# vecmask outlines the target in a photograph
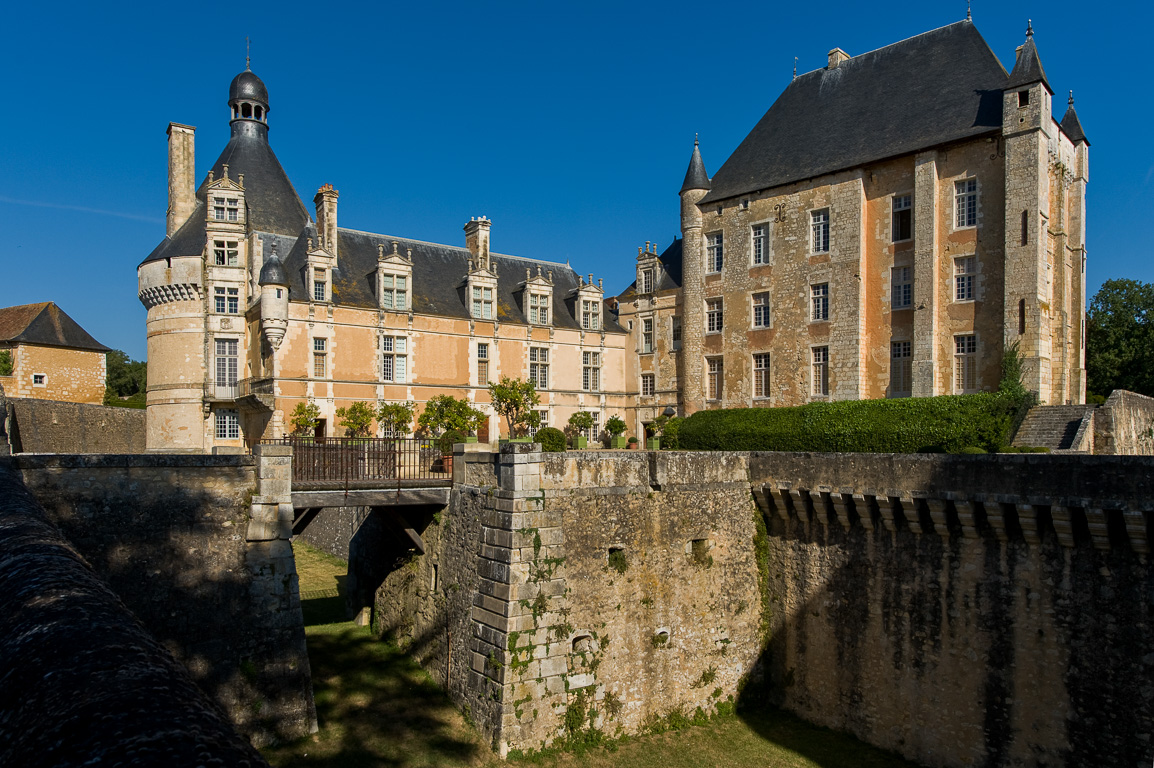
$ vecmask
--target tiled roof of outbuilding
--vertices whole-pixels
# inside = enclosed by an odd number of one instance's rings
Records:
[[[834,68],[817,70],[795,78],[711,180],[712,189],[701,202],[706,203],[767,189],[943,144],[998,131],[1002,124],[1002,93],[1008,82],[1007,72],[971,22],[967,19],[849,59]]]
[[[98,342],[53,302],[43,302],[0,309],[0,343],[23,343],[106,352],[111,349]]]

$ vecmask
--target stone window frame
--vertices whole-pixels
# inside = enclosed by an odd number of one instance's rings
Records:
[[[329,277],[330,271],[324,267],[319,267],[311,264],[310,271],[312,286],[310,294],[313,302],[325,303],[329,301],[331,297],[331,289],[329,285]]]
[[[952,299],[953,303],[972,303],[978,300],[979,286],[979,262],[976,253],[958,255],[952,258],[953,266],[952,274],[953,292]]]
[[[913,191],[895,193],[890,196],[891,214],[891,243],[903,243],[912,241],[914,237],[913,226]],[[905,237],[898,238],[899,228],[899,214],[905,214],[909,235]],[[904,207],[898,207],[902,200],[906,201]]]
[[[651,397],[655,396],[656,388],[656,379],[654,373],[642,373],[640,376],[640,385],[639,389],[641,397]]]
[[[34,372],[32,375],[32,387],[46,388],[47,384],[47,374],[44,372]]]
[[[472,318],[490,321],[495,320],[495,300],[496,288],[492,286],[476,284],[478,285],[470,285],[470,305]]]
[[[705,357],[706,379],[706,401],[717,402],[722,401],[724,394],[724,357],[719,355]]]
[[[236,397],[236,392],[241,376],[242,357],[243,347],[242,339],[234,335],[213,336],[213,364],[214,384],[219,397],[226,397],[229,389],[233,390],[232,398]],[[228,345],[232,343],[231,352]]]
[[[772,328],[772,319],[770,291],[767,289],[754,291],[750,293],[751,319],[751,329],[762,330]],[[759,314],[763,315],[764,322],[759,324],[758,319]],[[758,303],[758,297],[764,297],[764,303]]]
[[[822,400],[830,398],[829,374],[830,364],[830,348],[829,344],[810,345],[810,399]]]
[[[641,270],[640,274],[639,289],[639,293],[644,294],[652,293],[654,289],[654,270],[651,268],[646,268]]]
[[[242,219],[241,212],[242,208],[239,204],[239,197],[232,195],[224,195],[214,192],[212,196],[211,214],[210,220],[214,222],[235,223],[240,223]]]
[[[773,262],[772,233],[771,220],[767,219],[762,221],[752,222],[750,226],[750,268],[772,265]],[[757,246],[759,238],[756,231],[760,228],[764,228],[764,234],[760,236],[762,244],[762,253],[758,254]]]
[[[240,239],[230,239],[227,237],[220,239],[214,237],[212,246],[213,254],[213,265],[219,267],[234,267],[241,266],[240,249],[241,251],[241,243]]]
[[[403,334],[381,334],[379,346],[381,357],[379,368],[382,382],[395,384],[409,383],[410,377],[410,368],[409,364],[412,353],[412,346],[407,335]],[[389,370],[386,377],[386,366]]]
[[[670,329],[671,351],[680,351],[682,347],[683,337],[682,319],[680,315],[672,315],[670,318]]]
[[[478,342],[474,356],[477,364],[477,381],[476,386],[481,387],[486,387],[489,382],[489,366],[492,359],[489,354],[490,343],[486,342]]]
[[[641,318],[641,333],[640,354],[653,354],[655,351],[655,320],[652,316]]]
[[[225,285],[214,286],[214,314],[220,314],[235,315],[239,314],[239,287],[232,287]]]
[[[581,327],[585,330],[599,330],[601,327],[601,302],[596,299],[581,298],[580,302],[581,308]]]
[[[977,176],[972,176],[954,181],[953,210],[953,231],[977,228],[980,211],[980,185]]]
[[[719,274],[723,271],[724,263],[724,233],[720,230],[704,234],[705,242],[705,253],[706,257],[705,274]]]
[[[914,274],[913,276],[914,265],[908,264],[896,264],[891,267],[890,301],[892,310],[912,309],[913,305]]]
[[[769,400],[772,396],[772,360],[770,351],[759,351],[751,353],[752,386],[752,396],[754,400]],[[760,388],[761,394],[757,394]]]
[[[720,334],[723,330],[724,324],[724,299],[721,297],[712,297],[705,300],[705,310],[706,324],[705,331],[706,335]]]
[[[829,278],[813,279],[809,284],[809,319],[811,323],[824,322],[830,322],[830,316],[831,294]],[[824,289],[819,294],[819,289]]]
[[[550,324],[552,299],[549,293],[539,290],[529,290],[527,300],[527,313],[530,324],[546,326]]]
[[[954,347],[954,358],[952,388],[954,394],[969,394],[981,392],[978,367],[978,352],[980,348],[980,340],[976,330],[974,332],[953,333]]]
[[[412,282],[411,272],[406,271],[381,270],[378,280],[378,305],[382,310],[398,312],[408,312],[412,310],[411,294]],[[406,283],[403,288],[397,287],[397,281],[402,280]],[[387,279],[391,280],[391,285],[384,284]],[[390,304],[386,306],[386,297],[389,297]],[[400,297],[400,302],[396,301]]]
[[[892,398],[911,397],[913,389],[912,384],[912,339],[891,339],[890,348],[890,385],[886,396]],[[901,389],[896,382],[906,385]]]
[[[310,378],[317,379],[327,379],[329,374],[328,355],[329,350],[327,337],[313,337],[312,342],[312,359],[311,374]]]
[[[533,383],[536,390],[540,391],[549,389],[549,348],[545,346],[531,345],[528,350],[529,372],[529,381]]]
[[[601,392],[601,374],[602,359],[600,350],[582,350],[582,391],[589,392]]]
[[[832,216],[830,205],[809,210],[811,229],[809,241],[810,248],[809,253],[814,255],[830,253],[832,248],[831,224]],[[825,217],[819,220],[821,216]]]

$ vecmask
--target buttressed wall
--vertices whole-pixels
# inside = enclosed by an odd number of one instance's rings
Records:
[[[502,750],[538,747],[590,727],[608,734],[637,732],[650,717],[712,709],[733,697],[765,697],[801,715],[931,766],[1148,764],[1154,715],[1150,597],[1154,587],[1147,561],[1154,494],[1154,459],[1146,457],[675,453],[535,453],[530,445],[510,445],[500,454],[458,453],[453,503],[423,533],[428,552],[389,574],[377,595],[377,627],[401,636]]]

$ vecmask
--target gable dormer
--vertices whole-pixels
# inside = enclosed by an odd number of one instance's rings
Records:
[[[530,268],[526,267],[526,278],[520,287],[522,295],[522,308],[526,318],[531,325],[550,325],[552,321],[553,284],[552,271],[543,274],[541,266],[537,265],[536,273],[534,276]]]
[[[573,291],[574,301],[574,317],[582,329],[588,331],[600,331],[604,326],[603,309],[604,290],[601,278],[594,285],[592,273],[587,282],[578,275],[579,286]]]
[[[333,274],[337,265],[336,256],[326,248],[321,246],[317,241],[310,237],[307,241],[307,255],[304,269],[303,282],[308,291],[308,299],[310,303],[333,303]]]
[[[469,312],[472,319],[490,320],[497,321],[497,295],[498,279],[496,266],[490,257],[489,238],[491,223],[485,216],[471,219],[464,227],[466,235],[466,247],[469,252],[466,282],[466,299]]]
[[[211,267],[244,267],[247,261],[245,251],[246,215],[245,194],[242,175],[235,180],[229,177],[229,167],[226,163],[222,169],[222,176],[216,179],[210,170],[206,191],[206,262]]]
[[[636,292],[637,296],[650,295],[655,293],[660,282],[662,266],[658,257],[656,244],[646,241],[644,248],[639,245],[636,267]]]
[[[378,256],[374,282],[379,307],[384,310],[400,312],[406,312],[411,310],[413,264],[410,248],[402,256],[397,242],[392,242],[392,252],[386,254],[384,244],[378,244]]]

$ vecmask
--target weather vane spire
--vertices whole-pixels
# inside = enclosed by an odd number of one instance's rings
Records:
[[[797,78],[797,67],[798,57],[794,56],[793,73],[793,78]]]
[[[967,0],[967,20],[972,20],[971,4],[971,0]]]
[[[1032,28],[1032,20],[1028,18],[1027,38],[1032,38],[1034,32]]]
[[[251,60],[250,55],[250,38],[246,35],[246,71],[251,71],[251,67],[250,64]]]

